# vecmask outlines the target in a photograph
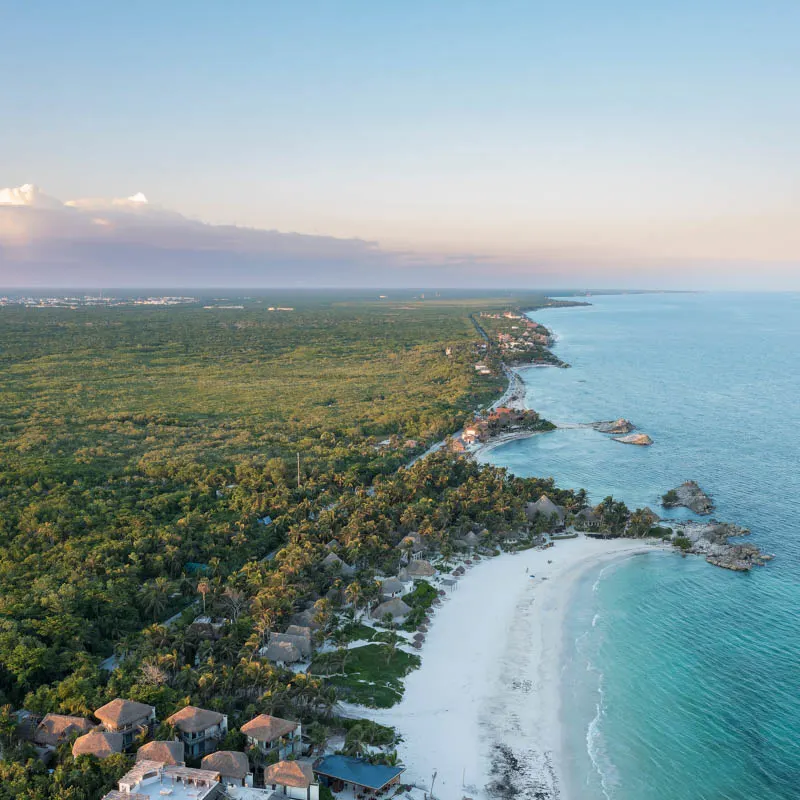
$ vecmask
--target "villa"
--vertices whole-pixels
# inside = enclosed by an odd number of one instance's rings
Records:
[[[84,735],[77,738],[72,746],[72,754],[74,758],[84,755],[91,755],[98,759],[103,759],[115,754],[122,753],[124,749],[124,734],[95,729]]]
[[[320,760],[313,769],[323,785],[328,787],[334,792],[349,790],[357,795],[364,792],[374,795],[398,783],[405,768],[371,764],[365,760],[339,755],[331,755]]]
[[[109,732],[122,734],[123,740],[123,749],[128,748],[139,734],[152,729],[156,721],[155,707],[121,698],[116,698],[95,711],[94,715],[102,724],[104,729]]]
[[[273,641],[259,651],[259,655],[277,665],[284,667],[299,662],[303,661],[303,656],[299,649],[293,644],[289,642],[283,642]]]
[[[372,612],[372,617],[377,620],[381,620],[388,614],[396,621],[402,621],[410,614],[412,609],[400,598],[395,598],[378,605]]]
[[[33,736],[33,742],[40,747],[55,748],[76,733],[83,735],[93,730],[96,726],[86,718],[55,714],[47,714],[36,727]]]
[[[391,599],[395,597],[400,596],[405,593],[405,584],[395,577],[389,577],[382,582],[380,593],[382,599]]]
[[[220,774],[212,770],[196,769],[179,766],[166,766],[160,762],[143,760],[139,762],[119,780],[118,789],[105,795],[101,800],[162,800],[167,797],[171,800],[209,800],[220,797]]]
[[[265,787],[270,787],[279,794],[297,800],[319,800],[319,784],[315,778],[311,764],[306,761],[281,761],[265,769],[264,776]]]
[[[203,769],[219,772],[221,782],[227,787],[251,787],[253,783],[253,775],[250,769],[249,761],[245,753],[236,751],[218,751],[203,758],[201,764]]]
[[[240,730],[247,738],[248,744],[257,749],[263,756],[277,751],[278,759],[284,759],[291,755],[299,755],[302,747],[301,738],[301,723],[261,714],[243,725]]]
[[[169,717],[166,722],[174,728],[178,739],[182,741],[190,758],[198,757],[216,749],[219,740],[227,733],[228,727],[227,715],[216,712],[191,706],[187,706]]]
[[[528,503],[526,507],[526,516],[530,521],[535,522],[538,518],[542,517],[551,522],[551,530],[558,530],[563,528],[566,515],[565,509],[561,506],[557,505],[544,493],[535,503]]]
[[[138,748],[136,755],[136,762],[145,761],[153,761],[172,766],[183,766],[185,762],[185,750],[183,742],[179,741],[151,741]]]

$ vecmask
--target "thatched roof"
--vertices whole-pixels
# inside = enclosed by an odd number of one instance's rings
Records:
[[[422,538],[420,534],[416,532],[412,532],[402,538],[396,547],[403,549],[411,548],[413,550],[418,550],[423,547]]]
[[[457,542],[468,547],[474,547],[478,545],[481,540],[479,536],[471,530]]]
[[[97,727],[87,719],[81,717],[53,714],[47,714],[35,729],[33,739],[37,745],[54,747],[67,740],[74,734],[85,734]]]
[[[274,632],[270,634],[270,644],[287,644],[293,646],[300,652],[303,657],[307,658],[311,656],[312,649],[310,637],[293,635],[289,633],[278,633]]]
[[[390,614],[395,619],[405,618],[411,612],[411,608],[400,598],[395,598],[378,605],[372,612],[372,617],[381,620],[386,614]]]
[[[341,558],[331,551],[321,562],[323,566],[346,574],[352,574],[353,568],[345,563]]]
[[[411,578],[422,577],[433,577],[436,573],[436,569],[428,561],[419,559],[421,560],[412,560],[404,569],[400,574],[401,579],[404,573]]]
[[[312,632],[311,628],[308,626],[304,626],[292,624],[287,627],[285,632],[287,635],[298,636],[311,640]]]
[[[282,663],[286,664],[295,663],[303,660],[303,655],[295,644],[283,641],[271,641],[268,645],[260,651],[261,655],[268,660],[277,663]]]
[[[298,788],[307,788],[315,781],[312,767],[308,762],[298,761],[281,761],[271,766],[266,768],[264,774],[264,786],[277,785]]]
[[[199,708],[192,706],[187,706],[169,717],[166,722],[176,728],[185,733],[195,733],[207,730],[207,729],[220,724],[224,719],[224,715],[218,712]]]
[[[167,765],[182,765],[184,762],[184,743],[180,741],[153,741],[145,744],[138,748],[135,761],[140,762],[144,760],[158,762]]]
[[[589,522],[598,522],[600,519],[599,515],[589,508],[584,508],[575,515],[578,518],[584,521]]]
[[[403,592],[405,588],[404,584],[397,577],[390,577],[383,581],[381,585],[381,595],[384,597],[389,597]]]
[[[424,641],[426,636],[422,633],[417,633],[413,636],[414,641]]]
[[[555,514],[562,523],[565,516],[565,512],[564,508],[555,504],[547,495],[543,494],[535,503],[528,503],[526,509],[526,514],[529,520],[533,520],[539,515],[543,515],[548,518]]]
[[[313,631],[321,628],[320,624],[314,621],[316,614],[315,610],[312,608],[308,608],[291,616],[289,621],[292,625],[302,627],[307,627]]]
[[[100,760],[123,751],[123,733],[94,730],[76,739],[71,752],[75,758],[81,755],[93,755]]]
[[[232,778],[238,780],[243,780],[250,772],[249,762],[246,753],[235,751],[218,751],[204,757],[201,762],[201,768],[215,771],[225,778]]]
[[[265,714],[261,714],[241,726],[241,732],[250,737],[258,741],[268,743],[276,739],[286,735],[295,730],[299,723],[271,716]]]
[[[154,707],[138,702],[124,699],[116,698],[95,711],[93,715],[108,727],[117,728],[121,727],[150,718],[154,711]]]

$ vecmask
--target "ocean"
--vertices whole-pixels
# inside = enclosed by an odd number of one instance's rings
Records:
[[[633,508],[648,505],[658,512],[660,495],[687,479],[694,479],[715,499],[715,518],[744,525],[752,531],[749,540],[777,558],[751,573],[734,573],[706,564],[702,558],[652,553],[589,573],[576,589],[564,633],[563,703],[565,791],[572,800],[781,800],[800,798],[800,474],[800,294],[652,294],[590,297],[588,307],[539,310],[529,315],[552,329],[557,337],[555,351],[572,369],[530,368],[523,370],[529,406],[555,422],[568,423],[628,418],[655,440],[651,448],[622,445],[591,429],[563,429],[496,448],[489,460],[520,475],[552,475],[562,487],[585,488],[594,502],[612,494]]]

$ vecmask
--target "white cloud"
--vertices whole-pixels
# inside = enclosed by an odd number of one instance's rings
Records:
[[[54,209],[64,207],[62,202],[41,192],[37,186],[32,184],[25,184],[19,187],[0,189],[0,205],[19,206]]]

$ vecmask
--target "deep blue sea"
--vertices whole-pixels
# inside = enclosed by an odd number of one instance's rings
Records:
[[[588,575],[576,591],[565,632],[563,691],[567,788],[573,800],[777,800],[800,799],[800,393],[800,294],[659,294],[591,297],[589,307],[541,310],[530,315],[557,333],[556,352],[572,369],[525,369],[529,405],[556,422],[584,422],[626,417],[655,440],[650,449],[622,445],[593,430],[569,429],[514,442],[492,452],[492,461],[522,475],[553,475],[561,486],[585,487],[595,502],[612,493],[633,507],[648,505],[658,510],[659,495],[689,478],[697,480],[716,502],[715,518],[741,523],[752,530],[751,541],[777,557],[767,567],[742,574],[715,568],[699,558],[650,553]]]

